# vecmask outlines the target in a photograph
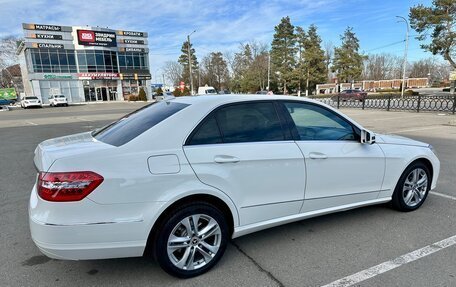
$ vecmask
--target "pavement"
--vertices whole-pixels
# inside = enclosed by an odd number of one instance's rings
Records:
[[[306,220],[262,231],[235,239],[230,243],[224,256],[215,268],[202,276],[187,280],[176,279],[163,272],[155,262],[140,258],[81,261],[63,261],[50,259],[41,254],[30,239],[27,211],[29,193],[35,181],[36,172],[33,166],[33,151],[37,144],[45,139],[94,129],[105,125],[119,117],[144,105],[143,103],[106,103],[55,108],[16,110],[0,113],[0,243],[0,286],[223,286],[456,286],[456,155],[456,116],[440,113],[389,112],[372,110],[342,109],[342,111],[369,129],[378,132],[394,133],[431,143],[435,148],[441,161],[441,173],[437,188],[431,193],[422,207],[415,212],[403,213],[393,210],[387,205],[372,206]]]

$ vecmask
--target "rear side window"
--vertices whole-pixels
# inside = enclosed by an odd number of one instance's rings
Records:
[[[268,141],[279,141],[284,140],[284,135],[278,115],[272,102],[253,102],[247,103],[235,104],[220,108],[207,117],[200,126],[196,129],[188,142],[189,145],[227,143],[257,142]]]
[[[155,102],[129,114],[115,122],[105,127],[98,131],[92,133],[92,136],[96,139],[102,142],[116,146],[120,146],[130,141],[152,127],[188,106],[188,104],[178,103],[170,101],[164,101],[160,102]]]
[[[189,143],[190,145],[213,144],[222,143],[222,138],[214,115],[211,115],[203,121],[201,125],[197,129],[193,135]]]

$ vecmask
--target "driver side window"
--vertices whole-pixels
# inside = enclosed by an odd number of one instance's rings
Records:
[[[283,103],[284,104],[292,119],[297,133],[300,140],[357,140],[358,136],[353,126],[344,119],[331,111],[317,105],[304,103],[290,102]]]

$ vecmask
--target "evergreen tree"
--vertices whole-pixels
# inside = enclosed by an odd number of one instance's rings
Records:
[[[434,0],[431,7],[427,7],[421,4],[411,8],[409,16],[411,26],[415,31],[419,33],[418,40],[425,40],[428,34],[432,40],[429,44],[422,44],[421,47],[426,50],[431,52],[435,55],[438,54],[442,55],[444,59],[448,61],[455,70],[456,68],[456,0]],[[428,32],[432,29],[432,33]]]
[[[182,65],[183,69],[182,74],[182,79],[185,83],[186,84],[190,84],[189,68],[188,47],[188,43],[189,42],[185,41],[182,46],[181,51],[182,53],[178,60],[178,62]],[[194,84],[195,84],[197,78],[198,72],[198,67],[199,67],[196,55],[195,54],[195,49],[191,47],[194,45],[190,44],[190,56],[192,67],[192,73]]]
[[[138,100],[141,101],[147,101],[147,96],[145,90],[142,88],[140,88],[138,95]]]
[[[304,39],[304,52],[303,54],[304,68],[306,71],[305,77],[306,79],[306,86],[307,96],[309,91],[313,91],[315,89],[316,85],[325,82],[326,78],[325,53],[321,46],[321,39],[317,32],[317,28],[315,25],[311,25],[308,30]]]
[[[278,72],[279,79],[283,84],[283,93],[286,94],[288,93],[288,86],[295,76],[293,70],[295,67],[296,41],[296,37],[294,33],[294,27],[291,23],[290,19],[288,16],[281,19],[279,25],[275,26],[275,31],[271,47],[271,62],[274,68],[273,72]]]
[[[342,44],[340,47],[336,47],[334,53],[333,67],[332,68],[334,72],[336,72],[338,79],[340,83],[345,82],[350,82],[356,80],[358,80],[361,76],[363,68],[363,61],[364,57],[359,53],[359,41],[351,27],[347,27],[343,35],[341,36]]]

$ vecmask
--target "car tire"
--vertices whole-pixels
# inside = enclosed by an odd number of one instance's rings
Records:
[[[407,212],[418,209],[424,202],[430,190],[432,179],[430,170],[423,162],[417,161],[408,166],[400,177],[393,194],[391,203],[392,203],[393,208],[400,211]]]
[[[154,240],[153,255],[155,259],[164,270],[171,275],[181,278],[191,278],[202,274],[214,267],[223,255],[228,241],[228,226],[225,218],[223,214],[219,209],[212,205],[204,202],[198,202],[183,206],[165,218],[157,232]],[[180,245],[170,240],[173,236]],[[196,219],[197,222],[196,229],[193,223]],[[178,239],[185,240],[185,242],[177,240]]]

